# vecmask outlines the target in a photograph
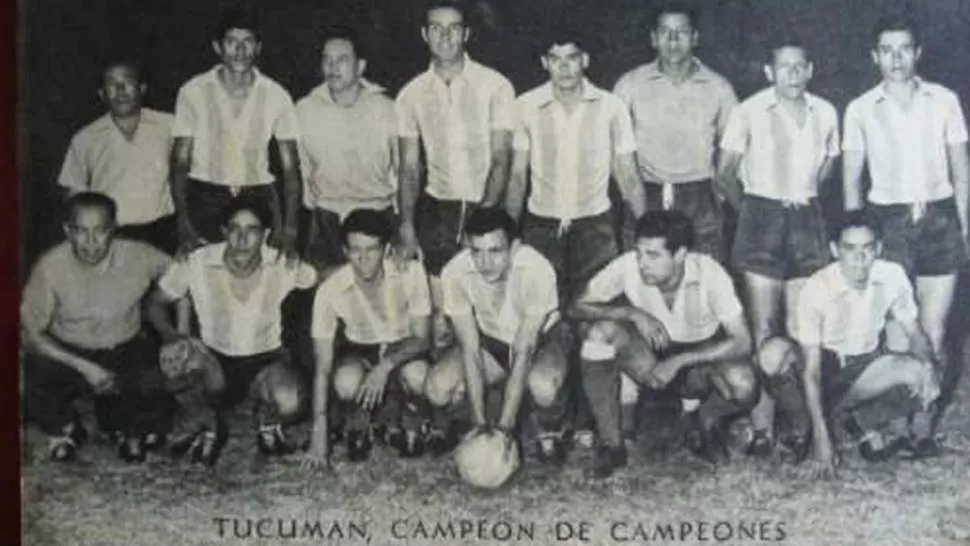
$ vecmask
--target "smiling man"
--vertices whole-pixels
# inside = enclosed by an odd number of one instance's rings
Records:
[[[299,128],[292,99],[285,89],[257,69],[256,63],[262,48],[254,15],[250,10],[232,9],[225,12],[210,45],[221,61],[214,68],[189,80],[179,91],[176,102],[172,162],[172,187],[177,212],[180,243],[185,251],[221,240],[220,213],[232,198],[240,194],[253,195],[264,201],[272,212],[271,228],[275,239],[290,256],[294,255],[297,235],[299,198],[301,187],[298,151]],[[269,143],[273,137],[277,144],[283,181],[283,206],[274,187],[274,177],[269,170]]]

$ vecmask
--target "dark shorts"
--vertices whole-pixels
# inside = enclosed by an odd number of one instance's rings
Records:
[[[935,276],[955,273],[967,263],[967,250],[963,241],[955,199],[949,198],[928,203],[922,217],[914,222],[911,205],[886,205],[870,204],[871,210],[882,226],[883,236],[883,258],[896,262],[903,266],[910,275],[923,276]]]
[[[239,187],[238,192],[235,196],[229,186],[201,181],[190,178],[187,185],[187,206],[189,219],[198,234],[211,243],[223,240],[221,225],[223,212],[236,195],[247,195],[263,200],[275,218],[271,227],[282,225],[282,217],[279,198],[273,183],[261,185]]]
[[[527,212],[523,229],[523,239],[525,243],[535,248],[553,265],[557,278],[559,300],[560,306],[566,306],[579,295],[589,280],[618,255],[618,250],[612,214],[608,211],[598,215],[574,219],[564,233],[560,233],[561,220],[538,216]]]
[[[444,266],[462,249],[463,243],[462,239],[464,224],[468,216],[478,205],[468,202],[438,199],[423,192],[418,200],[415,219],[418,240],[423,256],[424,265],[429,275],[439,276]]]
[[[570,334],[566,322],[561,320],[540,334],[533,358],[537,357],[541,353],[552,351],[557,351],[561,353],[563,359],[565,359],[566,351],[570,338]],[[511,371],[511,363],[512,350],[509,344],[479,331],[480,340],[482,348],[492,356],[504,370]]]
[[[123,225],[118,227],[116,234],[120,237],[141,241],[149,244],[171,255],[175,253],[178,247],[177,223],[175,214],[171,214],[160,218],[148,223]]]
[[[346,258],[343,251],[343,244],[340,229],[341,222],[338,214],[325,209],[316,208],[309,211],[309,222],[304,250],[304,260],[318,269],[340,265],[346,263]],[[397,226],[397,218],[392,208],[388,208],[380,211],[390,222],[392,226]]]
[[[281,348],[274,350],[249,356],[229,356],[210,349],[221,365],[225,381],[225,389],[222,400],[222,407],[228,409],[238,405],[250,396],[253,382],[264,369],[278,363],[291,370],[290,354],[287,350]]]
[[[780,280],[796,279],[809,276],[829,263],[830,257],[822,211],[818,200],[812,199],[807,205],[787,205],[779,201],[758,196],[746,195],[742,203],[733,246],[733,263],[742,270]]]
[[[724,214],[715,194],[712,180],[703,180],[694,182],[673,184],[674,197],[673,210],[681,211],[691,219],[695,232],[695,241],[694,250],[710,255],[723,264],[726,251],[724,239]],[[647,211],[663,210],[663,189],[661,185],[652,183],[645,183]],[[629,229],[629,239],[632,243],[632,224]]]
[[[838,355],[831,351],[822,349],[822,358],[823,399],[827,408],[837,408],[851,388],[872,362],[885,354],[882,350],[876,350],[868,353],[846,357],[844,367],[840,362]]]

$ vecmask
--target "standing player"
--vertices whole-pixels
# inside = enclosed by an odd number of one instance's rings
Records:
[[[170,424],[173,402],[164,390],[158,366],[158,349],[142,328],[142,300],[170,262],[166,255],[145,243],[115,238],[116,205],[110,197],[94,192],[79,192],[67,199],[64,230],[68,240],[45,253],[34,267],[25,288],[21,305],[21,333],[27,355],[24,367],[25,418],[34,422],[50,437],[50,458],[59,461],[71,459],[87,435],[77,416],[73,403],[82,396],[93,396],[96,416],[103,431],[117,434],[119,455],[127,461],[143,461],[146,450],[156,447]]]
[[[939,393],[939,386],[933,364],[933,350],[918,321],[912,286],[899,264],[877,258],[883,249],[879,225],[860,210],[847,214],[835,234],[832,249],[838,260],[810,277],[799,298],[796,337],[804,351],[804,388],[813,431],[813,459],[818,470],[829,473],[836,463],[830,437],[830,419],[842,421],[849,432],[861,437],[861,452],[868,461],[886,460],[895,450],[893,445],[886,442],[879,428],[894,418],[910,416],[910,437],[907,447],[919,458],[940,454],[940,448],[932,436],[930,417],[933,403]],[[907,352],[890,352],[879,340],[890,320],[904,332],[908,346]]]
[[[563,386],[566,378],[565,331],[559,318],[555,274],[551,265],[533,248],[514,239],[515,225],[505,212],[498,207],[472,211],[466,225],[469,247],[458,254],[443,270],[444,310],[454,326],[458,343],[442,356],[430,372],[426,384],[426,393],[435,410],[435,421],[429,434],[429,446],[435,454],[444,453],[456,444],[457,435],[455,426],[445,427],[446,410],[467,399],[471,412],[471,424],[477,428],[494,428],[509,435],[516,428],[524,394],[527,389],[534,405],[532,416],[536,430],[540,457],[551,464],[563,464],[567,453],[562,430],[566,392]],[[500,414],[490,419],[486,412],[486,390],[505,381]]]
[[[203,370],[201,380],[212,413],[208,422],[181,446],[191,450],[192,460],[214,465],[228,437],[227,412],[248,397],[255,398],[258,425],[257,446],[268,455],[282,455],[293,451],[281,427],[298,416],[303,396],[289,353],[281,341],[281,303],[292,290],[311,288],[317,281],[316,271],[306,263],[283,260],[280,252],[265,246],[270,232],[271,215],[265,202],[254,194],[234,198],[223,211],[221,222],[224,242],[207,245],[189,254],[185,260],[175,262],[160,280],[150,303],[153,320],[166,343],[188,338],[188,320],[180,319],[174,328],[166,313],[168,304],[189,297],[198,320],[201,342],[215,358],[209,360],[212,368]]]
[[[634,384],[621,399],[621,382],[628,381],[658,390],[668,390],[684,399],[702,400],[697,410],[689,413],[688,447],[697,455],[715,463],[727,456],[723,434],[729,418],[753,408],[758,398],[758,378],[749,361],[752,343],[744,313],[727,272],[712,257],[691,251],[694,236],[689,218],[677,211],[661,211],[646,214],[636,227],[634,248],[614,260],[591,280],[586,290],[574,306],[572,315],[587,322],[581,353],[583,382],[596,421],[600,442],[592,475],[607,478],[616,468],[626,465],[626,450],[621,437],[621,402],[632,403],[636,400]]]
[[[366,460],[371,446],[371,422],[373,413],[378,410],[383,425],[389,428],[402,456],[417,456],[423,452],[421,427],[426,419],[426,403],[422,397],[428,369],[427,355],[430,349],[431,309],[427,277],[420,261],[409,261],[403,270],[387,257],[396,225],[378,211],[363,209],[351,212],[341,226],[342,246],[349,263],[339,268],[318,289],[314,303],[312,329],[316,358],[316,371],[313,386],[313,430],[307,466],[327,465],[330,431],[333,421],[328,410],[331,385],[337,397],[338,409],[345,418],[349,458],[353,461]],[[397,425],[400,416],[404,431]]]
[[[743,274],[746,304],[756,347],[761,348],[766,340],[792,331],[798,293],[806,278],[830,262],[818,191],[829,175],[839,148],[837,112],[830,103],[806,91],[813,67],[805,48],[797,39],[780,40],[772,47],[765,73],[771,86],[746,100],[732,112],[721,145],[718,182],[723,193],[740,215],[733,250],[733,262]],[[773,397],[763,396],[753,414],[754,434],[750,447],[753,454],[766,455],[773,449]],[[795,424],[803,435],[807,431],[807,421]],[[743,186],[738,181],[739,170]]]
[[[863,166],[867,164],[871,182],[867,199],[885,234],[885,258],[901,264],[914,279],[922,329],[929,337],[936,359],[945,365],[950,360],[944,349],[945,324],[954,298],[958,271],[967,259],[968,203],[970,196],[970,169],[968,165],[966,123],[957,94],[939,85],[925,81],[916,74],[916,65],[922,52],[919,31],[913,22],[903,18],[889,17],[880,21],[874,34],[872,57],[882,76],[881,84],[849,103],[845,114],[843,175],[845,208],[853,211],[864,206],[862,179]]]
[[[143,98],[147,90],[143,73],[134,61],[121,60],[105,66],[98,94],[108,109],[108,113],[79,131],[72,139],[57,182],[71,193],[90,191],[102,193],[112,198],[118,205],[117,234],[146,242],[169,253],[174,253],[178,243],[175,230],[174,208],[169,180],[169,160],[172,144],[171,131],[172,115],[143,107]]]
[[[322,48],[321,69],[325,81],[298,102],[296,108],[301,127],[300,155],[304,176],[303,203],[312,215],[307,241],[305,258],[319,270],[336,267],[345,261],[339,223],[354,209],[379,210],[391,220],[394,216],[393,207],[397,189],[397,174],[398,152],[394,103],[385,93],[383,88],[363,78],[367,63],[359,36],[349,28],[333,27],[326,32]]]
[[[464,50],[471,33],[464,3],[452,0],[434,0],[429,5],[421,34],[431,54],[431,64],[428,70],[412,79],[397,96],[401,163],[400,167],[401,247],[405,258],[413,257],[420,246],[426,268],[431,277],[431,289],[435,312],[434,333],[436,344],[444,343],[447,326],[441,313],[441,291],[438,279],[442,268],[461,248],[463,229],[469,211],[480,205],[491,206],[499,203],[507,182],[512,140],[510,110],[514,97],[514,89],[506,78],[494,70],[472,60]],[[426,185],[422,192],[422,152],[425,159]]]
[[[531,186],[525,218],[523,239],[553,264],[559,284],[558,296],[563,305],[568,305],[592,275],[617,255],[617,247],[608,189],[611,175],[617,180],[630,213],[638,219],[644,212],[644,196],[634,159],[635,145],[629,114],[617,97],[593,85],[583,74],[589,65],[589,55],[574,32],[558,31],[546,40],[547,49],[540,60],[550,79],[547,83],[522,95],[516,102],[517,124],[514,140],[515,153],[506,203],[513,220],[520,218],[527,190]]]
[[[642,179],[646,184],[648,210],[682,210],[692,221],[696,234],[697,250],[721,259],[724,253],[723,215],[712,184],[715,171],[714,152],[737,100],[731,84],[693,56],[699,38],[696,13],[684,2],[667,2],[657,10],[650,38],[658,59],[624,74],[613,90],[627,105],[632,115],[637,144],[637,157]],[[629,242],[632,223],[628,221],[625,239]]]
[[[179,236],[184,250],[221,240],[221,211],[236,195],[254,195],[268,204],[272,213],[271,226],[274,238],[290,256],[294,255],[297,232],[299,197],[301,187],[298,152],[299,129],[292,100],[287,91],[255,67],[262,46],[252,11],[234,9],[226,12],[211,45],[221,62],[214,68],[189,80],[179,91],[176,103],[172,160],[172,185],[178,219]],[[284,196],[282,208],[269,167],[268,147],[272,137],[276,140],[283,180]]]

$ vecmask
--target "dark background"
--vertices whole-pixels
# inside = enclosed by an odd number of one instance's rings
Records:
[[[20,157],[24,266],[60,237],[55,181],[71,134],[104,112],[95,94],[104,60],[128,50],[139,52],[149,69],[150,89],[146,105],[171,112],[178,87],[194,74],[206,70],[217,61],[208,43],[219,12],[232,2],[212,0],[27,0],[20,4],[25,23],[21,36]],[[924,27],[923,75],[958,91],[964,99],[970,95],[970,31],[970,0],[699,0],[701,41],[698,57],[731,80],[742,99],[765,84],[762,70],[765,37],[790,28],[812,49],[816,70],[812,89],[842,110],[849,100],[877,83],[877,74],[868,54],[871,29],[878,16],[890,10],[910,9]],[[474,0],[472,55],[507,75],[520,93],[544,81],[532,39],[538,27],[550,19],[567,20],[591,36],[592,64],[588,75],[596,83],[609,89],[623,72],[652,59],[648,33],[653,1],[639,0]],[[427,56],[419,35],[422,2],[397,0],[289,0],[260,3],[263,43],[262,70],[283,84],[297,100],[318,82],[319,30],[329,22],[348,21],[362,28],[371,51],[368,76],[393,92],[427,65]]]

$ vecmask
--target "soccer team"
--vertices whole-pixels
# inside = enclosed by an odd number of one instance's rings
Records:
[[[228,10],[211,42],[219,63],[180,87],[174,117],[141,106],[146,86],[137,64],[126,60],[105,66],[100,94],[109,112],[73,137],[58,181],[67,191],[64,241],[34,264],[22,298],[25,414],[49,436],[52,459],[70,460],[87,437],[74,405],[79,397],[92,396],[99,425],[129,462],[160,448],[214,465],[229,437],[229,412],[244,399],[253,400],[257,447],[267,455],[299,454],[307,470],[328,467],[333,446],[344,441],[350,461],[366,461],[374,441],[386,442],[406,457],[447,454],[470,428],[530,441],[542,462],[561,466],[581,428],[592,427],[597,442],[591,476],[605,478],[627,463],[626,436],[637,420],[640,395],[680,400],[689,450],[714,464],[727,459],[728,427],[740,418],[748,454],[767,458],[776,452],[825,474],[838,463],[832,437],[841,431],[868,460],[939,455],[940,378],[951,365],[945,327],[967,250],[969,168],[966,124],[956,94],[917,75],[920,31],[905,17],[886,17],[874,28],[871,56],[883,79],[847,106],[841,136],[835,107],[806,89],[814,70],[808,49],[791,36],[772,43],[763,66],[769,86],[739,104],[730,83],[693,56],[699,36],[693,9],[676,1],[658,8],[649,33],[658,59],[623,75],[610,93],[584,77],[591,59],[580,34],[552,24],[539,59],[549,81],[517,97],[507,78],[467,56],[468,14],[458,1],[430,2],[420,31],[431,57],[429,69],[406,84],[395,99],[365,77],[366,43],[349,28],[333,26],[320,43],[323,82],[295,104],[287,91],[256,67],[262,43],[251,11]],[[818,195],[841,152],[845,209],[826,224]],[[285,430],[308,415],[313,427],[307,445],[297,446]],[[312,342],[292,343],[282,324],[295,313],[294,327]],[[272,142],[278,151],[281,197],[267,152]],[[726,234],[725,208],[737,211],[737,231]],[[300,209],[308,211],[308,228],[300,230]],[[872,181],[864,194],[863,169]]]

